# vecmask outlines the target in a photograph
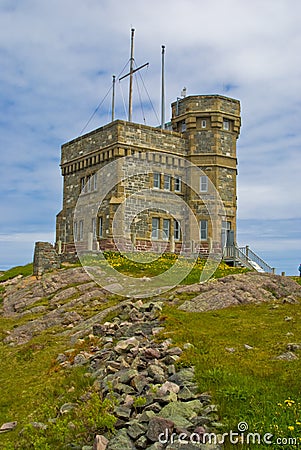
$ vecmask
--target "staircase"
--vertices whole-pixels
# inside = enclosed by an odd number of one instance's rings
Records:
[[[265,273],[275,273],[275,268],[270,267],[267,263],[249,248],[249,246],[241,247],[237,247],[236,245],[226,246],[224,252],[224,261],[236,267],[245,267],[258,272]]]

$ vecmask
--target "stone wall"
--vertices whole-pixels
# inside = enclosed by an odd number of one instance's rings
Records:
[[[36,242],[35,245],[34,255],[33,268],[33,274],[36,276],[40,276],[46,271],[60,268],[61,262],[60,257],[55,250],[52,244],[47,242]]]

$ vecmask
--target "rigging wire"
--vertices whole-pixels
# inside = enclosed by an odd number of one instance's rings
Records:
[[[101,101],[96,108],[85,125],[81,131],[80,131],[79,135],[80,137],[85,130],[94,117],[104,102],[111,91],[112,89],[112,84],[102,100]],[[122,70],[118,76],[118,78],[121,76],[127,66],[129,62],[129,59],[124,66]]]
[[[153,111],[155,115],[156,119],[158,122],[159,123],[160,123],[160,119],[159,118],[152,102],[149,94],[140,71],[138,71],[138,73],[141,79],[141,81],[143,85],[145,91],[147,95],[149,101],[151,105]]]
[[[146,124],[146,120],[144,111],[142,99],[140,90],[138,81],[137,76],[135,76],[135,80],[137,88],[140,104],[142,115],[143,120],[144,124]]]

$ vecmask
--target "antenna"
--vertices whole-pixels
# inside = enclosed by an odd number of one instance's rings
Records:
[[[132,120],[132,91],[133,77],[133,73],[134,53],[134,36],[135,30],[133,27],[131,30],[131,46],[130,65],[130,75],[129,94],[129,104],[128,119],[130,123]]]
[[[118,79],[120,81],[128,76],[130,76],[129,90],[129,102],[128,117],[128,121],[131,122],[132,120],[132,95],[133,87],[132,89],[133,83],[133,74],[139,70],[149,65],[149,63],[145,63],[145,64],[135,69],[133,69],[134,57],[134,36],[135,30],[133,27],[131,30],[131,46],[130,67],[130,72]]]
[[[161,89],[161,129],[164,129],[165,117],[165,73],[165,47],[166,46],[162,45],[162,62]]]
[[[113,75],[112,80],[112,123],[115,119],[115,87],[116,79],[115,75]]]

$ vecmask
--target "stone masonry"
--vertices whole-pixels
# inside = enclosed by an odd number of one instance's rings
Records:
[[[171,130],[163,129],[117,120],[69,142],[62,146],[61,168],[64,181],[62,211],[57,215],[56,238],[56,250],[64,256],[76,253],[75,243],[93,251],[101,249],[116,249],[116,235],[123,237],[128,225],[128,238],[137,249],[154,250],[178,251],[181,246],[184,230],[191,242],[200,241],[199,245],[205,250],[210,248],[214,225],[206,206],[181,180],[183,169],[181,163],[183,159],[200,168],[219,193],[227,216],[223,220],[220,236],[231,230],[235,241],[236,227],[236,182],[237,170],[236,143],[240,129],[240,101],[218,95],[198,95],[179,99],[172,104]],[[148,164],[152,165],[154,172],[145,175],[133,176],[124,173],[124,168],[119,165],[112,175],[113,187],[102,199],[98,207],[92,207],[93,218],[91,214],[74,217],[75,208],[79,197],[88,205],[100,198],[107,181],[98,171],[113,162],[118,162],[123,156],[132,156],[137,167]],[[146,203],[146,209],[134,217],[128,217],[123,223],[116,221],[117,232],[113,228],[116,211],[122,207],[125,200],[139,202],[139,198],[133,200],[133,193],[145,189],[151,189],[155,199],[162,199],[162,205],[154,210]],[[189,206],[195,215],[198,225],[196,230],[192,230],[191,225],[184,216],[176,217],[169,213],[168,206],[171,202],[166,195],[168,192]],[[200,184],[200,180],[194,180],[196,187]],[[208,192],[204,183],[204,196]],[[125,171],[130,173],[131,168],[127,167]],[[124,174],[128,177],[120,181]]]

